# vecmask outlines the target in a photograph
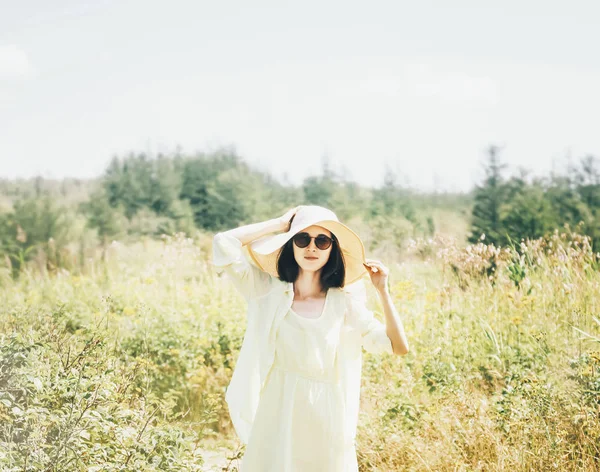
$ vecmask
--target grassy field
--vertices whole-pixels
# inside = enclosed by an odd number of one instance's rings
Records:
[[[409,338],[411,351],[406,357],[365,355],[358,437],[359,469],[367,471],[587,471],[600,470],[600,287],[599,256],[592,252],[586,239],[566,231],[547,239],[523,243],[519,250],[460,245],[448,238],[412,241],[396,261],[371,252],[390,267],[392,292]],[[13,281],[6,269],[0,275],[0,471],[174,471],[211,470],[208,464],[219,464],[234,472],[244,451],[232,430],[223,396],[237,358],[245,329],[245,304],[226,279],[217,278],[209,263],[211,235],[199,235],[193,239],[178,237],[109,247],[105,260],[90,258],[82,275],[59,270],[49,274],[32,268]],[[383,312],[374,291],[369,287],[371,308]]]

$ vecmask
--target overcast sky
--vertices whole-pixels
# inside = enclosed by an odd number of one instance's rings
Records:
[[[91,2],[63,0],[0,0],[0,177],[44,175],[50,177],[90,177],[100,175],[113,155],[125,155],[131,151],[170,152],[179,144],[185,153],[232,144],[247,161],[296,182],[319,171],[324,154],[335,168],[345,167],[350,178],[366,185],[380,184],[386,164],[402,174],[411,186],[427,189],[468,190],[480,175],[480,162],[489,143],[504,145],[503,157],[513,170],[522,165],[540,175],[563,167],[569,154],[574,160],[588,153],[600,155],[600,2],[590,0],[416,1],[204,1],[95,0]]]

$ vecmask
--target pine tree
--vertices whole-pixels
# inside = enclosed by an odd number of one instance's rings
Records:
[[[502,206],[501,217],[501,223],[506,233],[500,238],[499,243],[505,245],[511,241],[519,241],[523,239],[536,239],[544,236],[559,224],[558,220],[560,216],[555,213],[551,201],[546,195],[546,187],[541,180],[537,180],[530,184],[526,183],[522,177],[513,177],[506,186],[510,189],[507,196],[507,202]],[[506,235],[511,236],[509,240]]]
[[[583,201],[586,205],[591,215],[587,222],[586,234],[591,237],[594,250],[597,251],[600,246],[600,164],[597,158],[592,155],[588,155],[580,160],[580,168],[575,171],[575,182],[577,191]]]
[[[500,212],[501,206],[504,202],[505,192],[506,189],[503,181],[502,172],[506,166],[506,164],[501,163],[499,156],[500,147],[493,145],[488,148],[488,157],[484,168],[486,176],[483,184],[477,186],[474,192],[474,204],[471,217],[471,234],[468,239],[472,244],[484,237],[486,243],[498,245],[504,238]]]

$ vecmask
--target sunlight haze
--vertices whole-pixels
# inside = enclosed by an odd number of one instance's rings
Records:
[[[249,163],[295,183],[320,171],[324,155],[335,169],[364,185],[380,185],[386,165],[399,172],[403,183],[426,190],[468,190],[481,177],[479,164],[490,144],[505,146],[502,156],[513,171],[520,165],[542,175],[586,154],[600,155],[600,135],[597,130],[600,105],[599,5],[594,2],[503,2],[494,6],[472,1],[446,2],[218,2],[64,1],[28,1],[2,5],[0,17],[0,177],[95,177],[101,175],[112,156],[131,152],[170,153],[180,144],[184,154],[232,145]]]

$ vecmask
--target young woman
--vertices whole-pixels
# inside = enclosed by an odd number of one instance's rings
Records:
[[[241,472],[358,472],[355,446],[356,426],[358,417],[363,346],[368,352],[405,355],[409,349],[402,323],[393,305],[388,288],[388,269],[379,261],[365,259],[364,246],[357,234],[340,222],[331,210],[313,205],[295,207],[278,218],[237,228],[216,234],[213,241],[213,265],[226,273],[248,303],[247,325],[243,343],[226,396],[232,422],[246,449],[240,468]],[[385,327],[366,306],[366,290],[360,279],[367,272],[384,306],[386,322]]]

